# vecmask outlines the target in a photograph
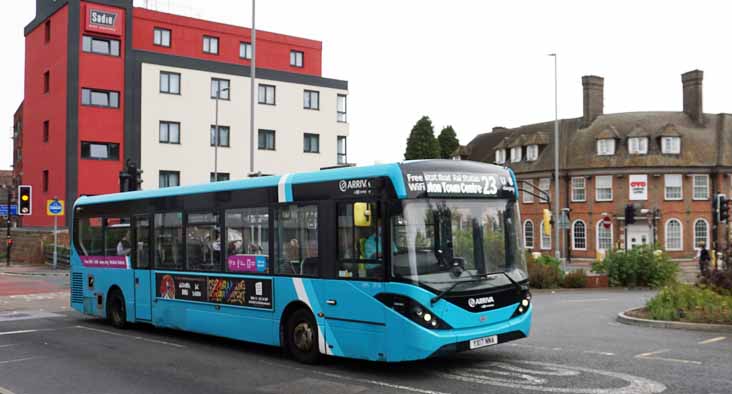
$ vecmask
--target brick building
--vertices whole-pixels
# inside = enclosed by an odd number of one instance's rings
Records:
[[[698,269],[694,260],[700,243],[725,251],[728,246],[728,228],[723,224],[716,228],[712,204],[716,193],[732,195],[732,114],[704,114],[702,104],[703,71],[695,70],[682,74],[683,96],[683,112],[640,112],[603,114],[603,78],[596,76],[583,76],[583,117],[559,120],[560,148],[560,207],[569,210],[569,228],[561,232],[560,248],[562,257],[567,259],[572,267],[586,267],[602,253],[612,248],[623,248],[641,244],[657,244],[679,263],[686,274],[693,275]],[[518,179],[525,189],[533,187],[548,191],[554,198],[554,121],[511,128],[496,127],[490,132],[478,135],[467,145],[460,148],[461,159],[489,162],[506,165],[515,170]],[[533,251],[554,255],[554,230],[551,236],[542,235],[542,210],[548,206],[526,192],[520,198],[526,245]],[[625,216],[628,205],[633,205],[633,224]]]

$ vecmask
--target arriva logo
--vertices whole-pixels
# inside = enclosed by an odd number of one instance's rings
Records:
[[[346,192],[349,190],[361,190],[370,188],[370,181],[367,179],[356,179],[354,180],[341,180],[339,183],[339,188],[341,192]]]
[[[472,308],[486,304],[494,304],[494,299],[491,295],[490,297],[470,298],[468,300],[468,305]]]

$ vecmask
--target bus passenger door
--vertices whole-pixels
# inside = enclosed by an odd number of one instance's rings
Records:
[[[151,233],[150,218],[147,216],[137,216],[135,222],[135,241],[133,251],[134,255],[133,268],[134,266],[135,315],[135,319],[148,321],[152,321],[151,306],[151,296],[153,291],[152,278],[150,249]]]

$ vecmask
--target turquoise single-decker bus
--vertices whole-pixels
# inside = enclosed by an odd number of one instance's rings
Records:
[[[325,355],[389,362],[416,360],[494,345],[529,336],[532,307],[518,203],[518,187],[511,169],[471,161],[426,160],[334,169],[78,198],[72,210],[71,271],[71,306],[82,313],[107,319],[119,329],[130,323],[146,323],[157,326],[282,347],[298,361],[312,363]]]

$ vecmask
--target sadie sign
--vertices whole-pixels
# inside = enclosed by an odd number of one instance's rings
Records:
[[[90,6],[87,8],[86,29],[88,31],[93,31],[107,34],[118,35],[118,36],[122,34],[122,23],[120,15],[121,11],[108,8],[102,8],[95,6]]]
[[[648,186],[647,175],[629,175],[629,200],[647,200],[648,196]]]

